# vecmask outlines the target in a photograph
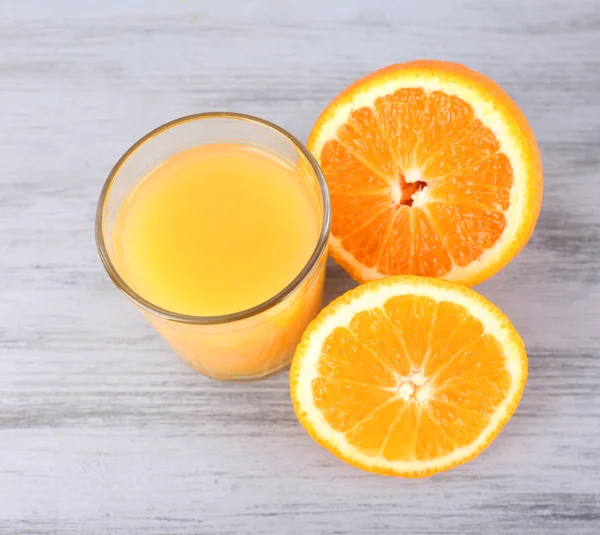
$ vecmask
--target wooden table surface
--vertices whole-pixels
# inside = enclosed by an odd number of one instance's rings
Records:
[[[0,534],[334,534],[425,533],[450,534],[598,534],[600,530],[600,5],[597,0],[414,2],[386,1],[107,1],[103,2],[2,0],[0,11]],[[187,113],[225,109],[263,116],[305,139],[317,114],[334,95],[357,77],[387,64],[425,56],[462,62],[496,79],[522,107],[539,139],[545,171],[544,205],[536,233],[524,252],[494,279],[477,288],[506,312],[527,342],[531,373],[519,410],[495,443],[475,461],[432,479],[415,481],[378,477],[347,467],[313,442],[296,421],[290,404],[286,372],[259,383],[229,384],[211,381],[190,371],[111,284],[98,259],[93,234],[95,202],[109,169],[129,145],[155,126]],[[333,264],[328,275],[327,296],[329,300],[355,284]]]

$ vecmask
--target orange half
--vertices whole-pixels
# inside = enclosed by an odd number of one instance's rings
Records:
[[[298,419],[315,440],[343,460],[362,469],[386,475],[422,477],[455,467],[475,457],[492,442],[516,409],[525,385],[527,374],[527,359],[523,342],[505,315],[490,302],[466,286],[432,278],[405,275],[374,281],[353,289],[327,306],[309,326],[294,356],[290,374],[290,392]]]
[[[521,111],[503,90],[490,79],[463,66],[439,61],[417,61],[387,67],[359,80],[336,97],[319,116],[308,140],[308,147],[319,161],[330,188],[333,210],[330,255],[359,282],[405,273],[437,277],[470,285],[482,282],[503,268],[522,248],[531,236],[541,207],[542,189],[542,170],[539,152],[533,133]]]

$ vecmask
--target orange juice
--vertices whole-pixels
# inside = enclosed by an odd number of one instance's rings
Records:
[[[216,316],[242,311],[262,303],[286,287],[303,269],[315,248],[320,230],[320,220],[315,199],[297,169],[267,152],[248,146],[222,143],[195,147],[172,156],[145,176],[121,205],[115,229],[115,248],[117,261],[127,282],[143,297],[162,308],[182,314],[198,316]]]
[[[196,146],[175,154],[145,174],[122,200],[115,219],[113,236],[115,265],[126,284],[152,305],[176,314],[200,317],[228,315],[261,305],[290,285],[306,266],[316,249],[323,222],[322,210],[314,187],[300,168],[269,151],[238,143],[216,143]],[[320,311],[326,256],[322,254],[308,277],[285,299],[261,313],[230,323],[211,325],[198,325],[175,321],[141,310],[176,351],[195,369],[217,378],[247,378],[265,375],[288,363],[306,325]]]

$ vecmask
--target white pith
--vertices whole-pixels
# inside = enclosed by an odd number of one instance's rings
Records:
[[[325,317],[311,333],[297,366],[296,397],[297,406],[306,413],[306,418],[318,436],[335,447],[343,457],[352,459],[366,467],[374,467],[398,473],[420,472],[456,464],[485,447],[490,438],[510,415],[525,379],[526,369],[521,348],[515,340],[510,325],[493,305],[480,298],[467,297],[464,289],[442,288],[425,284],[417,286],[403,282],[393,282],[370,289]],[[428,297],[438,302],[448,301],[464,307],[484,325],[486,333],[497,339],[505,351],[506,367],[512,379],[511,385],[505,399],[498,406],[488,425],[475,441],[444,456],[429,460],[399,461],[390,461],[381,456],[370,456],[356,449],[348,442],[345,435],[330,426],[313,402],[312,381],[318,377],[318,364],[323,344],[333,329],[339,326],[347,326],[358,312],[382,306],[390,297],[408,294]],[[403,379],[396,390],[396,395],[406,401],[413,397],[413,402],[424,403],[436,393],[430,389],[426,378],[417,372]]]
[[[432,392],[430,387],[426,384],[428,380],[420,370],[415,370],[406,376],[397,376],[397,386],[392,389],[388,389],[396,396],[407,402],[411,400],[419,403],[423,403],[430,399]]]

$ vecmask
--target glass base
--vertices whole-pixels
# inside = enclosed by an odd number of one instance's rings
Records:
[[[255,381],[269,377],[278,373],[290,366],[293,357],[291,357],[283,362],[277,367],[255,375],[247,376],[230,376],[211,373],[194,363],[186,359],[182,355],[178,355],[183,362],[195,372],[211,379],[226,382],[248,382]]]

